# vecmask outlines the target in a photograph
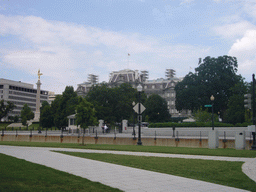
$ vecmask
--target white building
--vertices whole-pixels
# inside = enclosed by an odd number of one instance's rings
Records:
[[[10,116],[14,116],[18,115],[19,116],[21,115],[21,111],[25,103],[26,104],[33,110],[31,111],[35,112],[36,110],[36,99],[37,89],[33,87],[33,84],[24,83],[19,81],[8,80],[6,79],[0,78],[0,99],[5,101],[5,102],[9,101],[15,104],[16,108],[11,112],[7,115]],[[40,93],[40,102],[47,101],[48,103],[48,91],[41,90]],[[4,119],[7,121],[8,117]]]

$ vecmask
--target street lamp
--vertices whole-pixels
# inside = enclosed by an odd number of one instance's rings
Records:
[[[215,96],[211,95],[210,99],[212,102],[212,130],[214,130],[214,108],[213,110],[214,104],[214,97]]]
[[[140,101],[141,103],[141,97],[142,87],[140,84],[137,86],[137,90],[139,93],[139,98],[138,113],[139,129],[138,136],[138,140],[137,145],[142,145],[141,138],[141,105]]]
[[[253,84],[252,85],[252,105],[253,103],[252,107],[252,111],[253,115],[252,120],[254,126],[254,130],[255,129],[256,119],[256,113],[255,98],[255,74],[253,74],[252,77]],[[256,150],[256,141],[255,137],[256,133],[256,130],[255,130],[251,133],[253,134],[253,145],[251,146],[251,150]]]

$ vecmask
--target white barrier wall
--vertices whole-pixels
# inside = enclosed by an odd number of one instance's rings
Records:
[[[208,140],[208,144],[210,149],[215,149],[219,147],[219,134],[217,130],[210,130],[209,133]]]
[[[235,148],[238,149],[245,149],[245,131],[240,131],[242,132],[236,132],[235,139]]]

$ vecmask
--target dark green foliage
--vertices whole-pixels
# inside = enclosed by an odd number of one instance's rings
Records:
[[[8,115],[8,113],[12,111],[15,107],[15,105],[11,102],[7,101],[7,106],[4,101],[5,100],[1,100],[0,103],[0,120]]]
[[[197,122],[212,122],[212,113],[208,112],[206,108],[205,110],[200,109],[198,110],[194,113],[194,118],[196,121]],[[214,122],[218,122],[219,121],[218,116],[217,114],[214,114]]]
[[[229,99],[228,104],[228,108],[224,115],[225,115],[224,118],[225,122],[236,124],[245,122],[245,117],[244,98],[244,94],[247,93],[247,89],[248,85],[241,80],[239,83],[238,83],[233,87],[229,90],[233,93],[232,94]]]
[[[23,126],[27,125],[27,121],[32,119],[34,118],[34,114],[30,107],[26,104],[25,103],[21,111],[21,119],[22,125],[25,125]]]
[[[169,122],[165,123],[151,123],[149,124],[149,128],[154,128],[171,127],[210,127],[212,126],[212,122],[188,122],[178,123],[172,122]],[[216,122],[214,123],[214,127],[234,127],[234,125],[232,124]],[[238,127],[239,125],[243,127],[245,127],[245,124],[237,124]]]
[[[54,126],[54,120],[51,107],[48,102],[45,101],[42,103],[42,107],[40,109],[40,123],[43,128],[50,128]]]
[[[71,86],[67,86],[65,89],[65,90],[62,95],[56,97],[51,106],[52,112],[54,116],[54,122],[55,126],[59,128],[68,126],[68,121],[67,116],[74,114],[75,114],[75,110],[77,105],[78,105],[78,97],[76,92],[74,92],[74,88]]]
[[[176,92],[176,107],[179,111],[188,109],[192,111],[196,111],[205,105],[211,104],[210,98],[212,94],[215,98],[214,103],[214,112],[216,113],[220,112],[221,118],[228,107],[228,103],[229,99],[233,94],[230,88],[234,87],[238,83],[241,81],[242,77],[236,74],[238,65],[237,64],[237,60],[235,57],[225,56],[227,55],[216,58],[206,57],[203,61],[195,70],[195,73],[189,73],[182,81],[177,84],[175,88]]]
[[[145,114],[148,118],[149,122],[165,122],[169,121],[171,116],[170,115],[168,109],[167,103],[165,99],[164,99],[160,96],[156,94],[152,94],[146,101],[145,106],[146,107]]]
[[[79,124],[81,128],[87,128],[89,126],[96,125],[97,123],[97,118],[95,116],[95,108],[94,110],[93,105],[84,98],[79,98],[79,103],[76,108],[77,112],[76,117],[76,123],[78,126]]]
[[[133,113],[133,108],[132,104],[134,100],[137,104],[138,96],[137,98],[138,94],[137,91],[128,84],[125,83],[119,86],[120,87],[109,88],[107,84],[102,83],[93,87],[88,94],[86,98],[89,102],[93,104],[95,108],[97,118],[102,119],[110,123],[120,122],[121,120],[126,119],[130,119]],[[145,96],[143,93],[142,100],[143,101],[145,101]]]

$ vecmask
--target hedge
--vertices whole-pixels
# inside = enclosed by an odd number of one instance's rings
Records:
[[[167,122],[163,123],[151,123],[149,124],[149,128],[154,128],[171,127],[212,127],[212,123],[210,122],[185,122],[181,123],[171,122]],[[240,124],[242,123],[236,124],[222,123],[218,122],[214,122],[214,127],[246,127],[250,124],[246,123]]]

